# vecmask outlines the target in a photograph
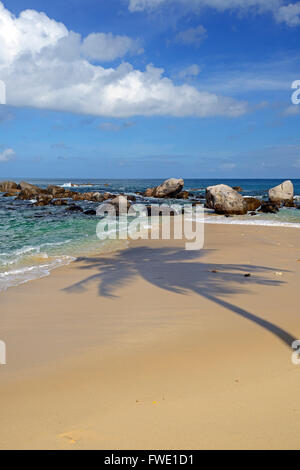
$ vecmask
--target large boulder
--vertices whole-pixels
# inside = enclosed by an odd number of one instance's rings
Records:
[[[177,196],[176,195],[181,192],[184,186],[184,179],[179,179],[171,178],[165,181],[155,189],[155,197],[160,198]]]
[[[185,180],[181,179],[169,178],[171,179],[166,180],[161,184],[158,186],[153,188],[149,188],[144,192],[143,196],[145,197],[166,198],[170,198],[175,197],[180,193],[182,192],[184,185],[184,181]]]
[[[243,215],[247,213],[247,205],[243,197],[239,193],[229,186],[222,184],[214,186],[211,186],[206,189],[206,206],[209,208],[214,209],[217,214],[230,215]]]
[[[282,204],[287,205],[292,205],[294,197],[294,188],[293,184],[290,180],[286,180],[288,181],[285,181],[279,185],[269,190],[269,201],[280,205]]]
[[[18,188],[18,184],[12,181],[2,181],[4,182],[0,182],[0,192],[9,192],[13,190],[15,190],[15,192]]]

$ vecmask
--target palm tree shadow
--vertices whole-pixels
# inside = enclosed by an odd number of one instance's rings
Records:
[[[274,335],[290,347],[292,343],[296,338],[292,335],[278,326],[235,305],[225,299],[239,293],[246,293],[249,283],[257,285],[272,286],[280,286],[284,283],[278,280],[270,279],[270,274],[279,269],[261,266],[228,264],[212,264],[198,259],[206,256],[209,250],[191,251],[171,247],[153,248],[142,246],[121,251],[110,257],[78,258],[76,262],[85,263],[79,268],[85,270],[96,269],[98,272],[64,289],[68,293],[79,293],[85,291],[89,285],[97,283],[99,295],[113,299],[117,297],[115,293],[119,288],[131,283],[136,277],[140,276],[151,284],[163,290],[183,295],[194,293],[207,299],[244,318],[260,326]],[[246,273],[251,275],[246,278]]]

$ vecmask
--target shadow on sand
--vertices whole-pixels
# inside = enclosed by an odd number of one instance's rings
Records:
[[[68,293],[79,293],[85,291],[89,284],[97,283],[100,296],[109,297],[113,299],[117,297],[115,293],[120,287],[130,284],[138,275],[158,288],[179,294],[186,295],[194,293],[217,304],[234,313],[258,325],[273,334],[289,347],[295,339],[291,334],[274,324],[239,307],[224,299],[235,294],[246,293],[249,285],[281,286],[283,282],[269,278],[272,274],[279,269],[260,266],[228,264],[214,264],[206,263],[203,259],[210,250],[192,251],[170,247],[155,248],[143,247],[135,247],[117,253],[110,257],[80,257],[76,261],[85,264],[79,268],[85,270],[96,269],[98,272],[64,289]],[[250,277],[245,277],[245,274],[250,274]]]

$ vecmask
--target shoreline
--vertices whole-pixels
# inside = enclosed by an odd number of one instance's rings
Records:
[[[9,289],[1,295],[1,334],[7,345],[7,366],[0,368],[2,430],[0,434],[0,448],[101,448],[110,449],[251,448],[299,448],[297,437],[299,429],[297,388],[300,384],[299,370],[291,362],[291,339],[300,337],[300,325],[296,305],[300,277],[297,232],[288,228],[237,226],[222,224],[208,224],[205,249],[196,253],[186,252],[178,241],[132,241],[126,250],[86,257],[54,271],[47,277]],[[282,422],[279,430],[275,422]]]
[[[204,224],[214,225],[244,226],[273,228],[296,229],[300,229],[300,223],[285,222],[263,219],[259,220],[258,217],[252,218],[247,215],[248,219],[238,217],[238,216],[227,218],[221,215],[211,214],[205,217]],[[15,271],[7,271],[6,273],[11,274],[23,272],[41,268],[45,271],[42,275],[38,275],[27,280],[23,280],[14,285],[10,285],[4,289],[0,290],[0,294],[5,292],[13,287],[17,287],[21,285],[26,284],[35,280],[50,276],[53,271],[64,266],[67,266],[83,256],[85,255],[83,254],[70,253],[66,254],[56,255],[49,256],[53,258],[51,261],[54,265],[41,265],[37,263],[33,265],[23,265],[23,267],[17,265]],[[131,240],[119,240],[115,240],[111,246],[103,246],[101,250],[91,250],[86,256],[94,256],[100,254],[109,254],[121,249],[126,249],[128,243],[132,243]],[[37,253],[37,254],[33,257],[43,259],[45,263],[49,257],[44,258]]]

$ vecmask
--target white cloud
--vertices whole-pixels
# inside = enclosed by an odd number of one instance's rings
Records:
[[[207,32],[205,28],[201,25],[198,26],[194,28],[190,28],[177,34],[175,39],[176,41],[185,45],[193,45],[191,44],[198,46],[204,41],[207,36]]]
[[[15,106],[27,106],[101,116],[118,117],[126,117],[136,115],[154,115],[191,116],[205,117],[210,116],[239,116],[247,111],[246,103],[197,89],[187,84],[177,86],[168,78],[164,76],[164,70],[148,65],[144,71],[136,70],[128,63],[123,63],[115,68],[92,64],[83,54],[83,49],[87,49],[93,57],[101,52],[94,51],[95,41],[99,41],[99,35],[82,44],[81,36],[74,32],[68,31],[64,25],[48,18],[45,14],[30,10],[21,13],[17,19],[0,3],[0,77],[6,83],[7,104]]]
[[[7,162],[14,159],[15,157],[15,153],[13,149],[10,148],[5,150],[1,152],[0,153],[0,163]]]
[[[292,3],[286,5],[286,0],[129,0],[129,9],[131,12],[135,12],[147,10],[153,10],[161,6],[175,4],[184,6],[184,12],[193,11],[199,12],[202,8],[213,8],[220,12],[228,10],[234,11],[235,10],[240,13],[244,13],[248,12],[260,14],[268,12],[272,13],[278,22],[282,22],[290,26],[296,26],[300,24],[300,2]]]
[[[82,47],[82,51],[86,58],[102,61],[110,61],[124,56],[129,53],[138,54],[143,52],[139,41],[131,39],[127,36],[115,36],[109,32],[108,34],[102,33],[92,33],[83,40]]]
[[[300,2],[299,2],[292,4],[292,3],[286,6],[284,6],[280,7],[276,15],[276,18],[278,22],[282,22],[287,24],[287,25],[292,27],[294,26],[298,26],[300,23]]]

